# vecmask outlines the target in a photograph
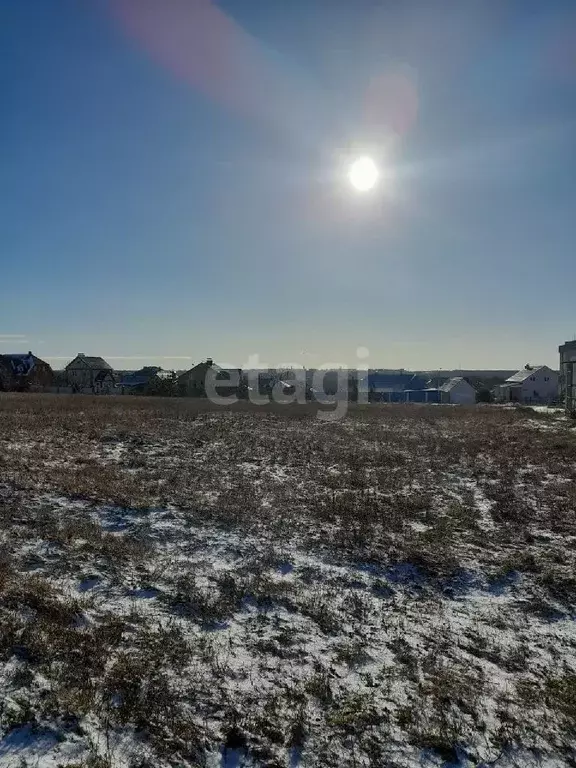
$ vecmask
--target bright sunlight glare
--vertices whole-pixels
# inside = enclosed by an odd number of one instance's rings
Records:
[[[361,191],[367,191],[373,188],[377,183],[379,175],[378,169],[374,161],[369,157],[360,157],[353,162],[350,167],[348,176],[351,183],[356,190]]]

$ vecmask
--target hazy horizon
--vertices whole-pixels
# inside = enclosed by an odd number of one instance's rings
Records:
[[[389,370],[426,371],[433,372],[466,370],[475,371],[513,371],[520,370],[528,363],[532,365],[549,365],[541,360],[526,360],[515,365],[480,366],[476,365],[428,365],[430,366],[384,364],[375,358],[361,356],[349,362],[335,360],[316,364],[311,361],[301,362],[294,360],[275,361],[267,360],[257,355],[252,355],[242,361],[211,356],[216,364],[225,368],[241,368],[245,370],[256,369],[305,368],[309,369],[318,368],[349,368],[353,370],[366,370],[370,369]],[[103,354],[97,351],[83,353],[104,358],[116,370],[136,370],[148,366],[155,365],[167,370],[185,370],[204,360],[209,356],[193,358],[189,356],[131,356],[121,357]],[[51,365],[54,370],[62,370],[76,355],[44,356],[36,350],[31,350]],[[550,367],[557,370],[558,364],[551,363]],[[7,351],[0,348],[0,355]],[[22,348],[17,352],[24,352]]]
[[[558,345],[568,339],[563,339],[545,356],[537,357],[533,354],[534,346],[529,338],[510,347],[510,355],[504,349],[500,355],[491,354],[492,338],[471,337],[467,352],[454,361],[442,353],[442,346],[438,349],[422,342],[390,343],[388,355],[379,346],[374,352],[365,346],[355,348],[349,347],[349,353],[338,358],[336,352],[338,340],[328,348],[332,355],[310,350],[296,350],[292,357],[274,357],[274,344],[263,347],[268,353],[259,352],[255,345],[246,345],[246,354],[220,355],[206,347],[201,354],[193,355],[138,354],[130,355],[106,354],[106,349],[87,345],[79,346],[76,352],[55,354],[45,353],[46,343],[40,339],[34,346],[32,337],[7,338],[0,335],[0,354],[31,351],[57,369],[62,368],[80,352],[88,355],[101,356],[114,367],[120,369],[136,369],[148,365],[156,365],[168,369],[185,368],[211,357],[218,364],[224,367],[255,368],[279,368],[284,367],[327,368],[333,367],[426,370],[518,370],[528,363],[535,365],[547,365],[554,369],[558,368]],[[215,349],[227,347],[224,339],[222,344],[215,344]]]

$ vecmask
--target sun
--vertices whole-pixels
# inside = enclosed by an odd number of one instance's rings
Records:
[[[377,183],[379,176],[379,171],[375,163],[370,157],[365,156],[357,159],[350,165],[348,177],[353,187],[357,190],[363,192],[372,189]]]

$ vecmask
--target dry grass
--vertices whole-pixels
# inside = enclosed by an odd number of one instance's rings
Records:
[[[574,757],[576,638],[572,630],[576,607],[576,436],[570,423],[522,409],[397,406],[353,406],[346,421],[327,424],[314,419],[315,405],[257,408],[245,403],[224,411],[202,400],[11,395],[0,396],[0,663],[4,665],[0,727],[8,735],[20,728],[51,729],[64,744],[82,743],[80,754],[60,757],[62,765],[218,765],[234,753],[263,766],[390,765],[421,760],[484,762],[527,761],[548,753],[567,766]]]

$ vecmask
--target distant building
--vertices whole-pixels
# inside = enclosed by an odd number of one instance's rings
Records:
[[[162,389],[166,390],[165,394],[171,394],[168,387],[162,386],[173,377],[172,372],[163,371],[160,367],[154,366],[146,366],[137,371],[125,373],[116,384],[121,394],[158,394]]]
[[[569,414],[576,414],[576,340],[572,341],[568,341],[559,347],[560,359],[560,365],[559,388],[560,399]]]
[[[464,377],[453,377],[439,387],[441,395],[441,402],[453,404],[470,405],[476,403],[476,388]]]
[[[407,394],[426,389],[426,382],[424,378],[410,372],[388,372],[372,371],[360,381],[359,391],[368,392],[368,396],[371,401],[392,402],[403,402],[409,400],[422,401],[415,396],[408,398]]]
[[[242,380],[242,369],[225,369],[215,364],[209,357],[207,360],[196,365],[179,376],[177,380],[177,389],[179,396],[206,397],[208,388],[212,382],[217,388],[217,394],[223,397],[238,394]],[[218,386],[219,381],[223,386]]]
[[[0,391],[24,391],[44,388],[51,385],[53,377],[53,372],[50,365],[30,352],[24,353],[13,353],[0,355]]]
[[[102,357],[94,356],[87,356],[80,352],[65,368],[66,378],[73,392],[78,392],[98,394],[110,394],[114,391],[115,381],[113,369]]]
[[[526,365],[526,367],[507,379],[504,383],[495,388],[495,398],[501,402],[515,402],[527,404],[547,404],[556,401],[558,397],[558,388],[559,378],[558,373],[547,366],[536,366]]]

